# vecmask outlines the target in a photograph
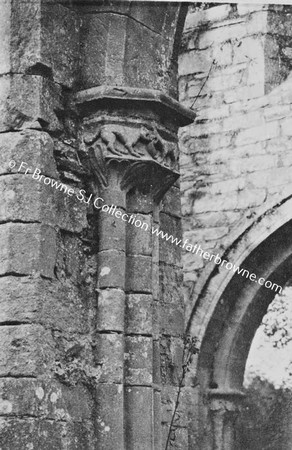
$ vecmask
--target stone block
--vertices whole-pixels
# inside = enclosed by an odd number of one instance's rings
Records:
[[[215,28],[210,29],[201,33],[198,42],[198,49],[205,49],[219,43],[225,42],[231,39],[240,39],[246,36],[247,32],[246,23],[243,19],[234,19],[231,24],[228,21],[222,26]]]
[[[36,62],[40,62],[40,30],[41,8],[41,2],[38,0],[25,2],[21,2],[17,5],[11,0],[5,0],[3,7],[3,15],[1,14],[1,30],[6,32],[6,39],[2,61],[6,63],[1,67],[1,73],[6,73],[13,72],[18,73],[25,72],[29,67],[33,66]],[[2,28],[3,24],[6,28]]]
[[[215,60],[216,67],[228,66],[232,64],[233,58],[233,47],[231,43],[230,42],[226,42],[218,46],[217,46],[213,49],[212,60]]]
[[[224,93],[224,103],[231,104],[237,102],[238,110],[242,111],[244,107],[243,103],[244,101],[251,102],[251,100],[256,99],[265,95],[265,87],[263,82],[256,82],[258,83],[248,86],[242,86],[232,89],[234,90],[229,90]],[[262,99],[258,99],[258,103],[263,101]]]
[[[202,269],[206,263],[203,258],[198,255],[186,252],[186,253],[183,254],[183,260],[184,266],[188,269],[185,269],[189,272],[193,271],[197,271],[198,269]]]
[[[7,322],[20,322],[20,323],[36,321],[39,314],[39,296],[36,294],[37,290],[35,286],[36,282],[32,282],[31,278],[27,277],[20,277],[8,276],[0,278],[0,290],[2,294],[0,300],[0,323]]]
[[[254,4],[250,3],[246,4],[242,3],[243,4],[239,3],[238,5],[237,3],[237,11],[240,16],[250,14],[256,11],[266,10],[267,9],[267,5],[261,4]]]
[[[62,126],[54,111],[63,109],[61,102],[61,87],[47,79],[36,75],[30,75],[12,74],[4,75],[0,78],[0,110],[1,114],[0,131],[22,130],[29,128],[36,128],[41,130],[43,125],[50,131],[58,131],[62,130]]]
[[[223,21],[223,20],[227,19],[231,11],[231,4],[225,4],[223,5],[219,5],[214,7],[214,6],[205,10],[193,13],[189,13],[186,18],[184,29],[187,31],[191,29],[195,29],[198,27],[219,21]]]
[[[80,295],[77,288],[69,285],[42,279],[43,278],[36,278],[32,279],[28,277],[5,276],[0,278],[0,289],[3,294],[0,300],[0,323],[39,323],[45,326],[50,327],[68,332],[80,332],[84,333],[88,331],[88,315],[85,301]]]
[[[183,343],[181,339],[174,337],[162,336],[160,342],[161,366],[161,376],[162,384],[167,385],[178,386],[182,375],[183,351]]]
[[[49,331],[46,331],[43,327],[35,325],[19,325],[3,326],[0,327],[0,337],[2,343],[0,353],[0,374],[2,377],[9,376],[35,376],[42,373],[48,369],[48,365],[51,365],[53,360],[53,347],[52,338]]]
[[[83,420],[90,419],[91,415],[90,407],[92,406],[92,400],[90,400],[88,390],[82,386],[77,386],[72,389],[56,382],[48,383],[39,380],[27,378],[2,378],[0,382],[1,395],[0,410],[2,416],[16,416],[20,417],[27,416],[44,417],[58,420],[62,419],[79,421]]]
[[[8,223],[0,225],[0,238],[2,245],[0,252],[0,274],[3,275],[6,273],[12,272],[24,275],[24,274],[31,275],[39,273],[44,276],[50,278],[54,278],[54,270],[56,259],[56,233],[54,229],[45,225],[33,224]]]
[[[79,191],[67,184],[68,188],[67,191],[60,190],[55,188],[51,187],[50,188],[54,197],[54,201],[56,213],[56,218],[55,223],[60,229],[75,233],[80,233],[83,229],[88,227],[87,218],[87,205],[79,200],[80,196]],[[74,191],[72,194],[72,190]]]
[[[93,446],[92,435],[92,429],[89,423],[79,423],[74,422],[70,423],[66,422],[32,418],[2,418],[0,424],[0,434],[1,444],[8,450],[18,450],[40,448],[47,450],[59,450],[65,448],[69,445],[71,450],[77,450],[81,448],[89,448]]]
[[[130,294],[126,297],[125,320],[125,330],[127,334],[152,334],[152,329],[153,301],[151,295],[143,294]]]
[[[139,255],[150,256],[152,253],[152,235],[151,231],[152,223],[152,217],[149,215],[135,214],[135,223],[137,219],[142,222],[143,227],[138,227],[133,224],[127,224],[127,255]],[[147,224],[147,230],[145,229]]]
[[[124,350],[124,346],[123,335],[114,333],[110,333],[108,334],[101,334],[97,335],[97,339],[94,354],[95,359],[95,363],[102,368],[102,372],[99,379],[100,383],[123,383],[123,368]]]
[[[177,396],[178,392],[178,388],[171,386],[163,386],[161,393],[162,415],[162,423],[170,423],[173,414]],[[187,414],[188,416],[187,406],[188,398],[188,394],[185,388],[182,388],[180,394],[180,400],[177,411],[175,425],[181,427],[185,427],[189,424],[187,423],[188,419]]]
[[[120,50],[125,52],[123,61],[124,75],[124,82],[127,86],[148,88],[153,89],[159,89],[165,92],[170,83],[169,77],[171,74],[171,67],[168,58],[164,59],[169,46],[169,37],[165,39],[161,34],[157,34],[133,20],[128,20],[126,27],[126,36],[124,48]],[[114,42],[115,48],[115,55],[117,55],[116,38]],[[136,43],[141,42],[138,54]],[[157,48],[166,49],[161,52],[157,52]],[[161,70],[163,60],[166,68]]]
[[[21,2],[17,6],[13,1],[5,0],[3,11],[1,15],[1,30],[5,35],[5,45],[3,49],[3,62],[0,68],[0,73],[29,73],[46,77],[50,76],[58,83],[71,87],[76,80],[76,75],[78,59],[80,19],[75,11],[59,4],[52,2],[48,4],[38,0]]]
[[[96,398],[97,413],[95,417],[95,430],[96,430],[98,446],[103,449],[117,449],[121,448],[121,443],[124,442],[124,433],[123,429],[124,425],[124,399],[123,384],[100,384],[96,389],[95,400]]]
[[[11,5],[11,0],[3,0],[1,5],[0,28],[0,39],[1,43],[0,74],[5,74],[9,73],[11,68],[10,63],[10,27]]]
[[[256,127],[251,128],[239,132],[236,138],[235,144],[239,146],[246,145],[262,141],[271,139],[277,137],[280,133],[279,125],[276,121],[271,123],[267,124]]]
[[[99,331],[118,331],[122,332],[124,329],[124,317],[125,299],[125,295],[123,291],[119,289],[106,289],[104,290],[100,290],[98,294],[97,315],[97,320],[96,329]]]
[[[125,336],[125,381],[127,385],[151,385],[152,381],[153,363],[153,347],[152,338],[143,336]]]
[[[189,432],[188,428],[184,427],[173,427],[173,430],[171,434],[170,443],[174,442],[175,447],[174,445],[175,450],[184,450],[188,448],[189,444]],[[162,442],[166,442],[169,430],[169,424],[164,424],[163,422],[162,427]]]
[[[54,146],[53,141],[49,134],[44,132],[33,130],[24,130],[19,132],[14,132],[0,133],[0,173],[1,175],[9,173],[24,173],[25,171],[24,167],[32,169],[32,173],[37,167],[44,175],[55,178],[58,178],[58,173],[57,171],[53,153]],[[11,168],[8,163],[12,160],[16,162],[15,167]],[[21,165],[22,161],[24,163],[22,169]]]
[[[159,263],[153,263],[152,268],[152,278],[153,286],[152,293],[154,301],[159,299]]]
[[[115,215],[108,214],[107,212],[100,211],[98,221],[99,243],[99,251],[108,250],[115,250],[125,252],[126,238],[126,223],[119,217],[115,217]],[[116,212],[124,213],[125,211],[120,209],[116,209]]]
[[[22,450],[25,448],[33,449],[41,446],[42,450],[59,450],[63,448],[62,437],[62,433],[66,432],[66,424],[59,422],[54,422],[46,420],[38,420],[34,418],[29,419],[2,418],[0,422],[0,435],[1,445],[8,450]]]
[[[124,58],[125,34],[125,30],[127,19],[124,15],[115,17],[113,14],[106,14],[101,12],[100,14],[88,14],[83,16],[83,23],[81,29],[81,40],[82,50],[81,63],[82,71],[80,75],[82,86],[84,89],[94,86],[104,84],[108,74],[108,83],[111,84],[115,72],[117,84],[122,84],[123,71],[122,62]],[[112,52],[115,42],[119,47],[118,51]],[[114,35],[111,40],[110,34],[113,30]],[[95,69],[99,66],[99,70]]]
[[[195,50],[184,53],[179,56],[178,76],[182,76],[199,73],[205,73],[207,74],[210,69],[211,63],[212,65],[211,52],[204,51],[199,53]]]
[[[127,200],[127,209],[133,213],[149,214],[153,213],[153,211],[155,207],[155,205],[151,196],[144,194],[134,192],[130,192],[128,195]]]
[[[99,252],[98,257],[99,274],[98,283],[98,288],[105,288],[109,287],[116,288],[123,288],[125,283],[125,253],[112,250],[108,250],[106,251]]]
[[[127,291],[151,293],[152,291],[152,261],[151,257],[143,256],[127,256],[126,283],[126,289]]]
[[[126,196],[125,191],[114,189],[113,190],[110,186],[104,190],[102,190],[101,189],[100,196],[104,201],[104,203],[100,201],[102,205],[103,204],[118,206],[116,207],[121,209],[124,210],[126,209]]]
[[[8,175],[0,177],[0,190],[2,193],[2,201],[0,207],[0,221],[3,222],[17,221],[28,222],[34,222],[38,221],[48,225],[54,226],[56,223],[56,213],[52,188],[36,181],[29,175]]]
[[[0,412],[1,416],[14,416],[32,415],[36,416],[40,414],[39,406],[44,395],[44,391],[41,385],[41,383],[34,379],[20,378],[2,378],[0,381],[1,398],[0,403]]]
[[[263,114],[259,111],[252,111],[244,114],[236,115],[235,114],[232,116],[223,120],[223,127],[224,131],[239,130],[247,128],[253,128],[257,126],[263,126],[265,123]]]
[[[152,447],[153,437],[153,390],[149,387],[126,387],[125,392],[125,437],[127,444],[127,450],[148,450]]]
[[[182,306],[178,306],[171,304],[160,304],[160,329],[162,334],[170,335],[175,336],[181,336],[184,332],[184,309]]]
[[[180,218],[181,216],[180,190],[179,189],[173,186],[167,191],[167,192],[163,198],[161,204],[161,211],[162,211],[170,215]]]
[[[260,62],[262,63],[262,70],[264,73],[264,61],[265,41],[259,36],[245,36],[240,42],[240,46],[234,47],[234,51],[233,64],[246,63],[249,67],[249,64],[252,68],[254,64]],[[257,74],[260,75],[260,73]]]
[[[81,18],[77,11],[60,4],[54,2],[42,5],[41,30],[41,56],[43,63],[51,69],[54,81],[71,89],[76,82],[78,76],[79,50],[79,38]]]
[[[231,161],[230,168],[231,172],[235,172],[237,168],[241,168],[240,169],[241,174],[244,174],[257,171],[263,171],[277,166],[278,159],[278,155],[254,155],[256,156],[251,156],[240,161],[236,160]]]
[[[159,269],[160,283],[159,281],[160,291],[160,298],[162,302],[170,304],[181,304],[182,299],[181,296],[181,288],[183,280],[183,274],[181,269],[175,268],[171,265],[161,264]]]
[[[242,209],[249,208],[261,205],[265,202],[267,194],[265,189],[246,189],[238,193],[234,192],[230,193],[228,197],[224,195],[218,195],[214,197],[213,195],[207,195],[200,199],[196,200],[193,208],[194,214],[198,213],[216,211],[220,210],[224,211],[237,210]]]
[[[264,111],[264,116],[266,121],[273,121],[288,118],[286,117],[290,115],[290,108],[288,105],[284,105],[280,104],[282,105],[277,105],[269,107],[266,107]]]
[[[181,241],[182,237],[180,220],[176,218],[163,213],[160,213],[160,230],[161,230],[168,235],[169,239],[167,241],[167,236],[163,239],[160,234],[159,245],[160,257],[160,261],[164,262],[168,264],[179,265],[181,257]]]
[[[46,280],[39,280],[36,284],[33,296],[37,298],[39,302],[39,322],[46,326],[50,326],[54,329],[62,330],[67,333],[89,333],[89,319],[91,315],[88,309],[88,302],[90,298],[88,294],[74,286],[69,281],[60,283],[59,280],[53,283]]]
[[[292,117],[289,117],[281,121],[281,126],[282,132],[284,135],[285,136],[292,136]]]

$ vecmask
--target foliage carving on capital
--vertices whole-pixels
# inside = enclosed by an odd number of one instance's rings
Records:
[[[108,187],[108,168],[111,161],[127,162],[127,168],[121,182],[120,189],[128,189],[135,186],[145,193],[151,188],[154,197],[158,201],[175,181],[178,177],[178,173],[176,170],[178,163],[178,151],[177,142],[170,139],[167,133],[159,131],[155,125],[150,128],[140,124],[139,126],[129,126],[118,124],[99,124],[92,132],[92,128],[84,134],[83,140],[85,145],[91,172],[98,185],[102,188]]]

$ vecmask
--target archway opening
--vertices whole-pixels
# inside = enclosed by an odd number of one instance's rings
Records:
[[[240,423],[240,417],[245,404],[245,398],[244,379],[246,363],[254,336],[276,294],[272,289],[268,289],[243,277],[234,275],[222,294],[209,321],[202,343],[198,364],[198,381],[200,392],[199,401],[200,421],[198,437],[200,441],[199,448],[204,449],[217,448],[232,449],[240,446],[240,438],[236,423]],[[291,278],[292,270],[292,222],[289,221],[274,232],[251,252],[241,265],[251,273],[255,273],[258,280],[261,276],[280,286],[285,286]]]
[[[237,424],[237,434],[242,449],[247,450],[258,448],[262,450],[267,450],[273,448],[290,449],[292,445],[291,421],[292,415],[292,284],[290,279],[282,293],[275,296],[254,337],[249,353],[246,365],[243,384],[246,397],[243,403],[242,413]]]

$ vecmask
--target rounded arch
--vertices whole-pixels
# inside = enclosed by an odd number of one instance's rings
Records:
[[[259,216],[240,233],[230,245],[223,255],[218,255],[223,259],[230,261],[235,266],[243,267],[247,269],[245,262],[255,249],[275,232],[292,219],[292,198],[289,197],[263,211],[261,215]],[[223,293],[233,278],[238,280],[239,276],[233,272],[217,266],[211,260],[206,268],[207,275],[204,280],[204,283],[200,285],[200,290],[194,293],[192,301],[193,305],[189,320],[186,328],[189,333],[197,336],[199,341],[203,341],[209,322]],[[260,277],[257,270],[255,273]],[[201,277],[204,278],[204,273]]]
[[[199,415],[197,439],[199,437],[199,448],[204,449],[216,448],[220,439],[225,442],[223,449],[232,449],[234,445],[235,418],[239,410],[246,362],[254,335],[276,292],[233,272],[222,269],[216,273],[216,266],[213,272],[213,277],[206,286],[193,312],[189,327],[191,334],[199,336],[201,346],[198,358],[191,370],[192,374],[196,373]],[[292,199],[286,201],[269,210],[255,222],[224,256],[236,266],[240,266],[257,275],[257,280],[262,277],[282,287],[291,279],[292,271],[292,219],[291,215]],[[221,426],[221,433],[217,431]]]

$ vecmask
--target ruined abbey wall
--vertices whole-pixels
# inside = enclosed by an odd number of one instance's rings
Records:
[[[284,272],[289,273],[291,265],[281,268],[279,261],[285,261],[289,254],[292,182],[291,171],[291,131],[292,119],[291,98],[292,80],[291,75],[291,7],[267,5],[237,5],[212,6],[202,11],[189,12],[185,25],[179,62],[179,98],[182,103],[195,111],[198,116],[192,125],[180,129],[180,141],[183,236],[190,243],[233,264],[279,284],[286,282]],[[216,448],[233,448],[240,445],[236,438],[234,426],[243,396],[241,389],[246,358],[253,335],[274,293],[265,288],[261,292],[256,281],[251,282],[216,264],[198,252],[184,251],[183,258],[185,282],[186,328],[200,340],[201,348],[198,359],[194,359],[188,383],[193,387],[191,414],[194,422],[190,426],[191,444],[203,449]]]
[[[287,7],[261,7],[218,5],[197,13],[191,10],[185,21],[187,6],[176,3],[102,2],[86,1],[4,0],[0,20],[1,61],[0,66],[0,183],[2,195],[0,213],[0,343],[0,447],[6,450],[42,449],[161,450],[169,439],[170,449],[190,449],[233,448],[233,424],[239,409],[241,373],[256,320],[248,336],[244,332],[246,323],[253,315],[245,315],[257,288],[251,284],[246,287],[231,280],[232,274],[193,253],[184,252],[185,308],[183,303],[181,247],[150,232],[155,226],[176,238],[188,240],[235,263],[247,262],[267,277],[279,266],[290,269],[286,260],[292,253],[290,241],[291,195],[290,142],[292,117],[290,72],[292,57],[291,10]],[[202,345],[202,353],[193,358],[187,378],[182,383],[186,328]],[[100,210],[100,204],[115,205],[118,215]],[[241,306],[231,318],[227,316],[238,299]],[[286,228],[275,236],[271,234],[282,226]],[[255,315],[258,321],[267,303]],[[269,239],[256,255],[251,253]],[[181,231],[181,201],[183,218],[183,238]],[[180,103],[177,95],[177,67]],[[121,217],[133,218],[134,224]]]
[[[180,131],[182,208],[185,237],[194,244],[199,243],[204,250],[221,255],[230,250],[238,238],[261,216],[291,195],[291,153],[290,149],[292,116],[291,104],[291,48],[292,44],[291,25],[291,12],[288,6],[219,5],[204,11],[189,13],[186,21],[183,39],[183,48],[179,62],[179,95],[183,104],[193,108],[197,115],[195,122]],[[185,278],[189,293],[194,288],[194,299],[188,304],[189,314],[195,300],[214,265],[212,261],[207,266],[203,258],[186,252],[184,256]]]

